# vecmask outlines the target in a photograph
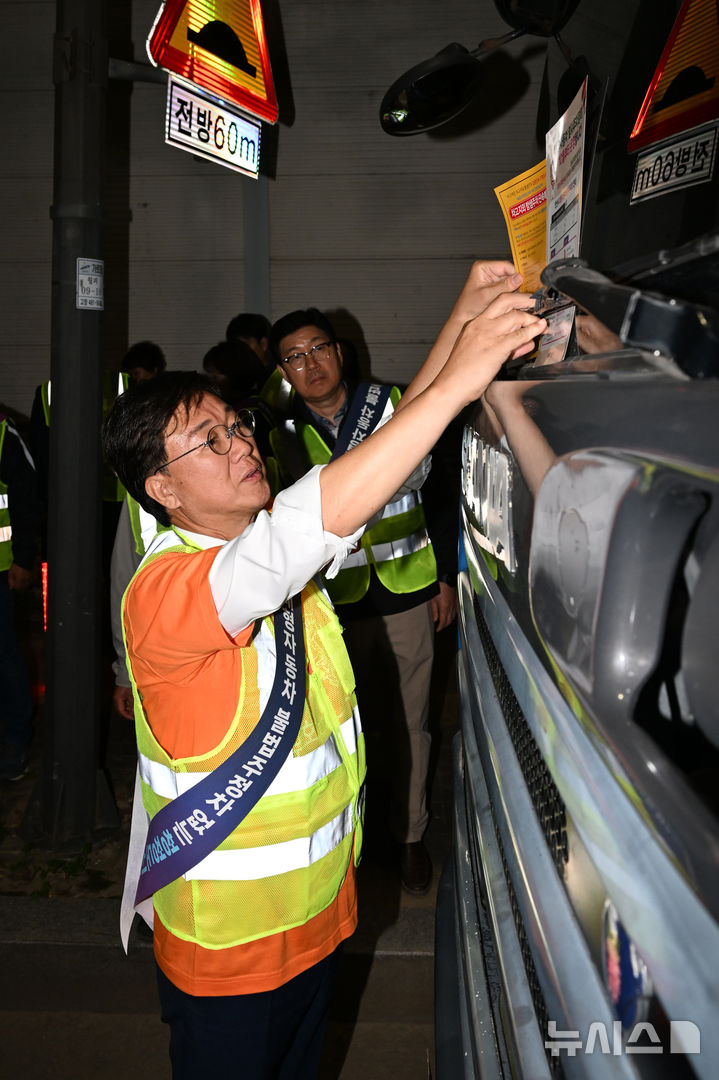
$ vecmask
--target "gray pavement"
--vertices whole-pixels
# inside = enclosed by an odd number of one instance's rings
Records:
[[[167,1034],[159,1019],[151,942],[134,927],[127,957],[118,942],[118,898],[0,896],[2,959],[0,967],[0,1039],[4,1076],[61,1080],[135,1080],[143,1076],[170,1077]],[[436,862],[434,885],[426,897],[416,898],[403,895],[385,865],[366,859],[360,869],[360,928],[347,945],[328,1032],[322,1080],[425,1078],[433,1058],[433,979],[434,901],[441,857],[436,829],[430,828],[429,842]]]
[[[132,1080],[169,1077],[168,1034],[160,1021],[151,944],[135,922],[128,957],[122,952],[118,931],[118,885],[106,863],[104,896],[91,895],[98,879],[89,872],[71,897],[54,895],[52,874],[44,875],[50,896],[30,895],[27,881],[20,887],[21,868],[28,857],[5,830],[0,847],[0,1077],[21,1077],[25,1080]],[[426,1080],[433,1066],[433,977],[435,896],[442,864],[449,850],[451,785],[449,746],[456,722],[456,697],[453,668],[453,631],[443,634],[432,710],[436,757],[432,795],[432,816],[426,839],[434,864],[433,886],[424,898],[411,897],[402,892],[379,819],[368,818],[368,840],[358,875],[360,926],[347,945],[332,1008],[321,1080]],[[131,788],[132,743],[125,728],[117,739],[110,731],[108,767],[118,801],[124,803]],[[4,825],[9,805],[17,817],[18,787],[0,784],[0,809]],[[106,845],[119,865],[126,836]]]
[[[0,908],[3,929],[2,962],[0,969],[0,1034],[4,1075],[67,1080],[89,1077],[135,1080],[139,1076],[170,1077],[166,1032],[159,1020],[151,942],[134,931],[127,957],[118,943],[116,899],[62,899],[1,897]],[[410,900],[393,925],[383,928],[376,939],[369,919],[348,945],[335,997],[322,1077],[425,1077],[433,1046],[432,1000],[433,918],[431,906]]]

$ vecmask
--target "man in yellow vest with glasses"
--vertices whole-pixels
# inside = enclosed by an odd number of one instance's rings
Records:
[[[139,826],[146,825],[147,837],[131,839],[128,882],[141,912],[152,902],[162,1017],[171,1027],[170,1053],[175,1080],[222,1076],[304,1078],[316,1077],[338,951],[357,923],[355,872],[361,841],[364,754],[351,670],[336,615],[314,577],[323,569],[331,580],[369,520],[402,485],[458,411],[482,393],[507,356],[523,354],[546,324],[527,312],[534,302],[515,291],[520,281],[508,263],[476,264],[440,338],[388,424],[329,465],[318,467],[276,497],[268,513],[269,486],[252,435],[252,413],[234,414],[202,375],[173,372],[131,389],[119,398],[104,426],[104,451],[130,495],[169,529],[156,535],[125,594],[123,616],[139,753]]]
[[[369,524],[357,549],[349,555],[337,577],[326,585],[344,630],[345,640],[356,678],[362,712],[373,701],[373,733],[367,728],[370,781],[378,779],[372,766],[389,758],[391,799],[388,813],[390,834],[396,845],[400,883],[411,894],[424,895],[431,886],[432,863],[423,839],[428,822],[427,787],[430,758],[429,701],[436,632],[452,622],[456,608],[456,528],[442,551],[435,548],[429,534],[420,489],[428,479],[430,460],[426,458]],[[292,413],[271,432],[271,446],[288,482],[297,479],[314,465],[325,464],[392,415],[402,397],[398,388],[353,381],[343,371],[343,349],[328,318],[314,307],[289,313],[273,324],[268,345],[282,376],[294,390]],[[383,844],[387,825],[383,811],[369,816]],[[383,684],[378,678],[378,660],[389,674]],[[455,522],[457,510],[450,511]]]

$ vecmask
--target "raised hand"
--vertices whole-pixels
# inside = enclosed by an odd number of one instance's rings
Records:
[[[481,395],[507,359],[522,356],[532,351],[534,339],[546,329],[546,320],[533,315],[534,300],[530,295],[501,289],[481,313],[464,324],[443,370],[436,375],[435,384],[442,385],[448,381],[464,383],[464,397],[467,404]]]

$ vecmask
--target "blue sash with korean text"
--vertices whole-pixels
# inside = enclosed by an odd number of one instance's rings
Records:
[[[192,787],[163,807],[150,821],[135,900],[135,906],[189,870],[216,849],[231,833],[265,793],[291,752],[299,732],[305,701],[305,657],[300,593],[274,614],[276,668],[269,699],[257,724],[245,741],[219,766]]]
[[[355,391],[330,461],[335,460],[348,450],[362,442],[374,431],[382,416],[391,393],[391,386],[373,383],[359,383]]]

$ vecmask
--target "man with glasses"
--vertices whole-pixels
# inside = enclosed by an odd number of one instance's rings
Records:
[[[429,700],[436,631],[449,626],[456,612],[456,506],[450,510],[451,528],[428,531],[420,489],[427,479],[431,462],[426,458],[369,524],[358,550],[350,555],[337,577],[326,585],[344,629],[346,643],[355,674],[360,705],[365,717],[371,701],[374,732],[367,728],[370,781],[378,779],[380,761],[387,761],[387,734],[391,736],[389,827],[396,846],[400,882],[408,893],[424,896],[432,882],[432,863],[423,839],[428,822],[427,785],[430,759]],[[390,388],[381,418],[373,403],[376,384],[357,383],[343,377],[343,351],[329,320],[316,308],[291,312],[273,324],[268,346],[282,375],[295,391],[292,417],[272,433],[273,450],[288,479],[296,480],[314,465],[325,463],[342,451],[353,423],[360,423],[359,432],[371,411],[378,421],[389,418],[402,397],[397,387]],[[378,658],[390,673],[382,692],[378,693]],[[383,812],[376,821],[378,838],[387,835]],[[433,507],[450,497],[449,489],[435,493]]]
[[[244,1079],[316,1077],[339,948],[356,926],[355,868],[361,843],[364,755],[351,671],[336,616],[313,576],[324,570],[330,580],[361,537],[364,523],[381,508],[422,460],[452,417],[482,393],[507,356],[524,354],[546,324],[527,312],[533,301],[514,292],[519,283],[509,264],[477,264],[437,344],[389,423],[329,465],[316,468],[277,496],[268,514],[269,486],[252,435],[252,416],[232,414],[203,375],[174,372],[132,388],[119,398],[103,429],[105,453],[128,492],[165,527],[153,540],[124,597],[123,619],[134,698],[141,798],[136,800],[134,825],[147,827],[147,841],[138,848],[133,827],[125,897],[152,921],[163,1019],[171,1026],[170,1052],[175,1080],[241,1073]]]

